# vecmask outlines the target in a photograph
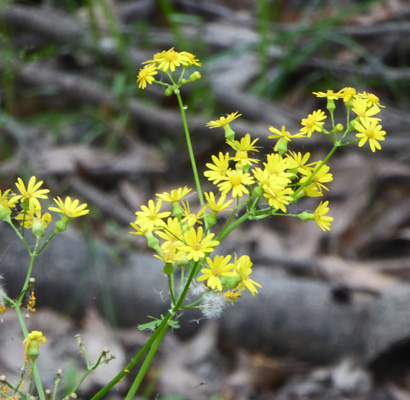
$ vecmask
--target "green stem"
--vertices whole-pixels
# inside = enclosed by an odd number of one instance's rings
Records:
[[[167,330],[167,325],[165,325],[160,332],[150,349],[135,379],[124,400],[132,400],[134,397],[143,379],[146,374],[151,363],[158,349]]]
[[[204,201],[200,182],[198,173],[194,154],[190,137],[190,135],[186,118],[186,114],[180,93],[178,89],[173,92],[176,94],[178,101],[181,113],[188,149],[194,177],[200,203],[202,206],[204,203]]]
[[[36,385],[37,390],[40,400],[45,400],[45,396],[41,380],[36,362],[34,361],[32,361],[32,374],[33,374]]]

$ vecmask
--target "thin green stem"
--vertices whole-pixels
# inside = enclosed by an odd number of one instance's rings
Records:
[[[36,385],[37,390],[40,400],[45,400],[45,396],[41,380],[36,362],[34,361],[32,361],[32,374],[33,374]]]
[[[150,349],[135,379],[124,400],[132,400],[134,397],[143,379],[146,374],[151,363],[158,349],[167,330],[167,324],[161,330],[159,334]]]
[[[184,105],[178,88],[173,92],[176,94],[178,101],[182,118],[189,154],[193,172],[197,191],[200,203],[202,206],[204,203],[204,201],[200,182],[197,168],[196,163],[189,132],[186,116]]]

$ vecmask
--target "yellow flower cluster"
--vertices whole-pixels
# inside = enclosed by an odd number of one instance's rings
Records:
[[[185,187],[168,192],[157,194],[157,201],[149,200],[148,205],[143,205],[140,211],[136,211],[136,220],[130,224],[135,230],[130,234],[145,235],[150,246],[157,251],[156,257],[160,259],[166,264],[185,266],[189,263],[198,262],[202,265],[206,262],[206,266],[200,271],[204,274],[197,280],[207,282],[207,286],[211,289],[221,291],[228,289],[239,292],[248,287],[252,294],[257,293],[256,286],[261,286],[248,277],[252,271],[252,264],[248,256],[235,257],[235,263],[229,263],[231,256],[215,256],[214,260],[209,257],[219,243],[215,238],[215,234],[209,231],[209,227],[216,222],[217,213],[227,210],[233,200],[226,201],[226,197],[223,193],[217,200],[214,193],[205,193],[206,203],[197,213],[191,213],[188,201],[182,201],[192,189]],[[163,202],[171,203],[172,211],[163,211]],[[229,292],[230,298],[238,297]]]
[[[18,193],[14,193],[9,189],[3,192],[0,189],[0,219],[11,223],[11,218],[12,212],[15,220],[20,221],[23,227],[32,230],[33,235],[39,238],[43,236],[45,230],[52,220],[51,214],[47,212],[43,213],[40,201],[48,198],[49,189],[42,189],[43,181],[38,182],[36,177],[32,175],[27,186],[21,178],[17,178],[16,186]],[[87,204],[79,204],[78,200],[72,201],[70,197],[67,197],[64,202],[58,197],[54,200],[58,207],[49,207],[49,210],[62,214],[66,224],[69,219],[79,217],[88,214]]]
[[[145,67],[141,69],[138,74],[137,81],[139,84],[139,88],[143,89],[147,88],[147,84],[152,84],[155,80],[155,75],[158,74],[158,70],[166,73],[175,72],[176,67],[183,67],[184,69],[190,66],[201,66],[201,65],[194,55],[188,52],[177,52],[172,48],[169,50],[155,54],[153,59],[145,62]]]

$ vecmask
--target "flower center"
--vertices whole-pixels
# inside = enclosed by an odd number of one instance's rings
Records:
[[[237,186],[241,184],[242,183],[241,176],[236,174],[237,175],[232,175],[230,178],[230,182],[232,185],[233,186]]]

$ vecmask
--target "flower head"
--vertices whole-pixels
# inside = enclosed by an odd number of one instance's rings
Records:
[[[174,73],[176,67],[183,66],[189,66],[192,62],[192,58],[185,53],[176,52],[173,47],[170,50],[161,52],[162,53],[158,53],[154,56],[154,60],[156,63],[158,69],[164,71],[162,72],[166,72],[169,70]]]
[[[25,349],[26,361],[28,361],[28,358],[36,359],[38,357],[39,353],[38,348],[39,348],[41,344],[46,342],[46,339],[41,331],[33,331],[27,335],[29,336],[25,340],[24,338],[23,344],[25,345]]]
[[[241,197],[245,194],[248,194],[249,192],[245,185],[250,185],[254,183],[254,179],[251,175],[240,170],[236,171],[237,170],[228,170],[226,174],[227,175],[218,186],[222,194],[227,194],[232,189],[232,197]]]
[[[333,221],[333,218],[325,215],[329,212],[329,208],[328,207],[329,201],[324,201],[326,202],[321,202],[315,211],[314,215],[314,219],[321,229],[325,231],[326,230],[330,231],[330,222]]]
[[[238,260],[235,253],[235,270],[241,279],[241,283],[254,295],[259,292],[258,291],[255,286],[263,287],[248,276],[252,273],[252,267],[253,263],[251,261],[249,256],[245,255],[241,256]]]
[[[342,99],[346,103],[352,100],[356,94],[356,90],[354,88],[350,87],[346,87],[342,89],[337,93]]]
[[[341,96],[340,92],[336,93],[332,90],[328,90],[325,92],[313,92],[313,94],[317,96],[319,98],[326,98],[329,100],[336,100],[340,98]]]
[[[212,183],[216,184],[225,179],[227,175],[227,171],[229,170],[229,159],[230,161],[229,153],[223,154],[221,151],[217,157],[213,155],[212,158],[213,163],[207,163],[206,166],[209,170],[204,172],[204,176],[208,178]]]
[[[381,108],[385,108],[385,106],[381,105],[377,96],[371,93],[362,92],[364,93],[362,93],[357,94],[358,99],[359,98],[366,99],[367,101],[367,106],[369,107],[376,106]]]
[[[222,116],[219,120],[211,121],[206,124],[210,129],[219,127],[223,127],[230,124],[233,120],[241,116],[243,114],[238,114],[238,112],[233,112],[235,113],[228,114],[226,117]]]
[[[362,147],[368,140],[372,152],[376,152],[376,149],[380,150],[381,148],[379,141],[384,141],[385,139],[384,137],[386,133],[382,128],[382,126],[378,124],[378,120],[373,118],[367,118],[360,121],[355,121],[354,125],[355,129],[360,133],[355,134],[360,140],[357,146]]]
[[[20,193],[19,198],[28,199],[29,207],[31,203],[34,209],[41,209],[40,203],[38,199],[47,199],[46,193],[49,193],[50,189],[39,189],[43,183],[43,181],[36,182],[36,177],[32,176],[28,182],[27,189],[22,179],[18,177],[17,181],[16,186]]]
[[[328,190],[328,188],[323,184],[326,183],[330,182],[333,180],[333,176],[330,172],[329,174],[330,167],[326,165],[322,165],[322,166],[315,174],[311,179],[311,183],[316,185],[317,188],[319,192],[322,192],[322,189]],[[300,172],[305,176],[300,179],[300,183],[303,183],[311,177],[312,171],[308,169],[305,169]],[[319,161],[315,164],[317,165],[321,162]]]
[[[312,133],[316,131],[321,132],[323,128],[324,122],[321,122],[327,118],[325,114],[322,110],[318,110],[313,112],[313,113],[308,115],[308,118],[302,119],[302,123],[303,127],[300,131],[300,133],[305,134],[309,137],[311,137]]]
[[[229,264],[231,257],[230,255],[226,256],[220,256],[216,255],[214,260],[208,257],[206,259],[208,266],[202,269],[201,272],[203,275],[196,280],[201,281],[207,281],[207,286],[212,289],[216,289],[221,292],[223,289],[220,277],[233,277],[237,274],[233,270],[233,264]]]
[[[0,192],[0,204],[9,211],[11,211],[11,208],[15,208],[16,204],[21,196],[15,195],[11,195],[10,190],[10,188],[2,193],[1,189]]]
[[[152,84],[155,80],[154,76],[158,73],[156,66],[153,64],[149,64],[140,69],[140,70],[138,74],[137,82],[139,83],[139,88],[144,89],[146,88],[147,84]]]
[[[61,213],[70,218],[75,218],[83,216],[89,213],[86,203],[79,205],[79,199],[75,199],[73,202],[70,197],[66,197],[65,201],[63,202],[60,197],[57,196],[57,199],[53,199],[55,203],[56,203],[58,207],[49,207],[49,210]]]
[[[213,192],[208,192],[210,193],[204,193],[206,200],[208,204],[207,205],[212,211],[217,212],[223,211],[228,209],[229,205],[231,204],[233,200],[230,200],[225,203],[226,197],[226,195],[221,195],[217,202],[215,196]]]
[[[270,126],[269,129],[275,135],[268,136],[269,139],[279,138],[279,139],[274,148],[274,151],[277,151],[279,147],[282,143],[289,142],[290,142],[292,138],[300,138],[304,137],[304,135],[300,133],[292,135],[290,132],[286,131],[285,125],[284,127],[283,125],[280,131],[272,126]]]
[[[187,259],[197,261],[213,251],[215,247],[219,244],[219,241],[213,240],[214,234],[210,234],[203,238],[203,229],[200,225],[196,231],[193,227],[188,231],[184,234],[184,243],[181,247],[181,252],[185,252],[187,255]]]
[[[359,118],[361,122],[365,119],[372,117],[373,117],[380,112],[380,108],[376,105],[372,103],[369,106],[368,100],[363,98],[362,98],[357,97],[352,100],[352,106],[353,104],[352,110]]]
[[[169,216],[172,212],[160,212],[161,207],[162,203],[162,200],[158,200],[156,205],[153,200],[149,200],[148,206],[141,206],[141,211],[136,211],[137,218],[135,224],[139,225],[141,229],[151,231],[155,229],[153,228],[159,227],[163,227],[164,223],[163,219]]]
[[[176,203],[186,196],[186,195],[192,190],[185,186],[184,188],[180,188],[172,190],[170,193],[166,192],[164,192],[161,194],[156,194],[157,197],[166,202]]]

